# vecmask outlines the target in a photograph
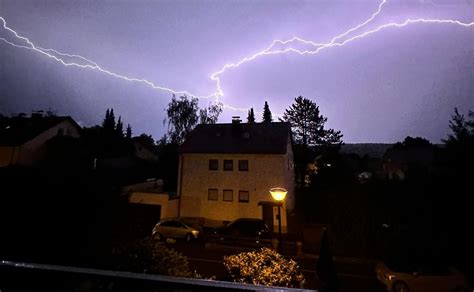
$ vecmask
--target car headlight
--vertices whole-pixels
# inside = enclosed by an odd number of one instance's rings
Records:
[[[194,237],[198,237],[199,233],[200,232],[196,230],[192,230],[192,235],[193,233]]]

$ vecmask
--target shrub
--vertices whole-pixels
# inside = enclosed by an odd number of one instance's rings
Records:
[[[166,248],[163,243],[152,240],[139,240],[131,245],[124,248],[115,249],[114,253],[116,257],[116,268],[132,272],[156,274],[180,277],[193,277],[193,273],[189,269],[189,265],[186,257],[173,249]]]
[[[288,260],[273,250],[268,248],[263,248],[259,251],[246,252],[235,255],[224,257],[224,264],[227,268],[228,276],[235,282],[259,285],[287,287],[298,288],[303,288],[305,281],[303,276],[298,270],[299,268],[296,262],[292,260]]]

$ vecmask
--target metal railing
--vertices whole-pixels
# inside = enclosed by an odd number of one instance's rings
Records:
[[[0,286],[0,291],[8,291],[12,290],[17,291],[302,291],[315,291],[311,290],[290,288],[261,286],[220,281],[176,277],[106,270],[65,266],[15,262],[11,261],[0,261],[0,273],[1,277]]]

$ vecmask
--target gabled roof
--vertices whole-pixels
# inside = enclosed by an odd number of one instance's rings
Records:
[[[224,153],[247,154],[285,154],[287,151],[287,144],[290,137],[290,123],[276,122],[278,123],[238,123],[234,124],[230,123],[222,124],[200,124],[189,134],[186,140],[180,148],[180,153]]]
[[[0,146],[16,146],[21,145],[34,138],[49,129],[64,121],[70,121],[79,131],[82,128],[69,116],[65,116],[63,117],[34,117],[30,118],[24,117],[18,117],[4,118],[0,119]]]

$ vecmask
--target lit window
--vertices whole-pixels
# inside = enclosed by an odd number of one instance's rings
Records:
[[[239,190],[239,202],[247,202],[248,204],[249,200],[249,191],[245,191]]]
[[[249,167],[249,165],[248,160],[239,160],[239,171],[248,171]]]
[[[224,160],[224,171],[232,171],[233,169],[233,160]]]
[[[210,159],[209,162],[209,170],[218,170],[218,160],[216,159]]]
[[[233,200],[233,190],[224,190],[223,193],[223,201],[232,202]]]
[[[208,189],[208,200],[217,201],[218,199],[218,190],[216,189]]]

